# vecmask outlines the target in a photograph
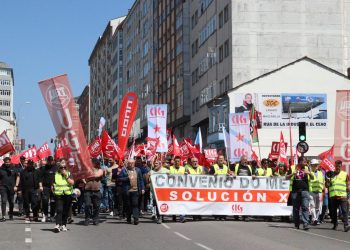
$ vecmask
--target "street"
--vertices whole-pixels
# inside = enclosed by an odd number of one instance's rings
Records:
[[[22,218],[17,218],[13,221],[6,221],[2,226],[0,237],[0,250],[21,249],[32,249],[36,250],[53,249],[99,249],[103,250],[112,249],[205,249],[308,249],[350,249],[350,233],[344,233],[342,224],[340,223],[337,231],[330,230],[331,224],[327,223],[316,227],[312,226],[310,231],[296,230],[291,223],[254,221],[244,222],[231,220],[225,221],[214,221],[209,217],[202,221],[193,222],[190,218],[185,224],[174,223],[169,219],[166,223],[158,225],[149,219],[142,219],[138,226],[130,225],[109,216],[102,216],[100,226],[86,226],[82,224],[83,217],[76,217],[74,223],[68,226],[69,232],[52,233],[53,223],[34,223],[26,224]]]

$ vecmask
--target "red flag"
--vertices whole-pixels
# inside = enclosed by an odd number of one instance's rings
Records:
[[[330,149],[326,151],[319,154],[320,159],[322,160],[328,156],[329,155],[331,155],[333,158],[334,152],[334,144]]]
[[[47,142],[45,142],[37,151],[37,155],[39,160],[41,160],[47,157],[52,155],[51,151]]]
[[[16,154],[18,155],[11,156],[11,163],[14,164],[19,164],[20,162],[20,154]]]
[[[280,150],[278,160],[277,162],[284,162],[286,166],[289,166],[289,164],[286,154],[286,146],[284,140],[283,134],[281,130],[280,137]]]
[[[93,174],[92,170],[93,166],[88,152],[88,148],[85,137],[77,110],[72,90],[69,83],[67,75],[62,75],[55,77],[39,82],[39,86],[40,88],[57,134],[62,144],[62,150],[63,154],[66,159],[73,158],[77,165],[69,170],[71,172],[74,179],[83,179],[91,177]]]
[[[137,112],[138,104],[138,100],[137,95],[133,92],[128,92],[124,97],[122,101],[119,113],[118,124],[118,144],[122,155],[123,154],[124,154],[127,144],[133,123]]]
[[[120,149],[119,148],[116,144],[110,137],[107,132],[105,130],[102,132],[101,147],[104,157],[109,158],[114,158],[123,159],[124,157],[121,153]]]
[[[35,146],[33,147],[28,149],[20,153],[19,156],[24,156],[27,160],[31,160],[35,162],[37,162],[38,161],[37,150]]]
[[[191,153],[192,154],[200,153],[201,152],[197,149],[198,148],[194,146],[192,140],[190,138],[186,138],[185,140],[184,138],[184,142],[188,145],[187,146]]]
[[[156,150],[158,146],[159,142],[159,138],[156,138],[146,137],[147,145],[147,149],[146,147],[145,152],[146,156],[152,156],[156,154]]]
[[[321,161],[320,165],[324,170],[329,171],[334,171],[335,169],[334,149],[334,144],[330,149],[320,154],[319,157],[320,157],[322,161]]]
[[[173,150],[172,154],[175,156],[180,156],[181,154],[181,149],[179,144],[177,140],[175,135],[173,133],[173,140],[172,138],[173,144]]]
[[[94,158],[98,157],[101,153],[102,152],[101,147],[101,141],[99,137],[97,137],[88,147],[89,152],[91,157]]]
[[[54,159],[56,160],[60,159],[64,157],[62,146],[59,144],[56,149],[55,152]]]
[[[7,153],[14,152],[15,150],[7,135],[6,130],[0,134],[0,156],[1,156]]]

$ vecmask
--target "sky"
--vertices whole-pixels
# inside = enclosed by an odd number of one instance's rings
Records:
[[[6,62],[13,68],[15,81],[14,94],[14,111],[17,115],[19,126],[20,137],[26,139],[26,144],[34,144],[38,147],[45,142],[49,142],[56,134],[37,82],[66,72],[68,76],[75,96],[79,96],[89,81],[89,71],[88,60],[98,38],[103,32],[107,25],[109,20],[125,15],[132,6],[134,0],[28,0],[11,0],[9,1],[1,1],[0,27],[0,61]]]

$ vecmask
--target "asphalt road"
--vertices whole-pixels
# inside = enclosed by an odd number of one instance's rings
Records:
[[[245,222],[229,220],[225,221],[214,221],[210,219],[198,222],[190,221],[183,224],[169,221],[159,225],[148,219],[142,219],[139,225],[129,225],[114,218],[104,216],[99,226],[83,226],[82,217],[76,218],[74,223],[68,226],[69,232],[53,233],[54,223],[34,223],[26,224],[22,218],[17,218],[13,221],[8,221],[1,223],[0,244],[0,250],[22,249],[47,250],[73,249],[96,250],[125,249],[130,250],[139,249],[148,250],[165,249],[169,250],[176,249],[255,249],[284,249],[350,249],[350,232],[344,234],[341,222],[338,230],[334,231],[330,229],[332,225],[328,223],[313,227],[309,231],[295,230],[292,224],[277,222],[269,222],[255,221]]]

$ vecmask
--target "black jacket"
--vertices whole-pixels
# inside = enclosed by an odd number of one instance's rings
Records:
[[[23,170],[20,175],[20,187],[22,191],[37,189],[39,188],[39,182],[41,182],[41,180],[40,171],[36,169],[32,168],[27,168]]]

